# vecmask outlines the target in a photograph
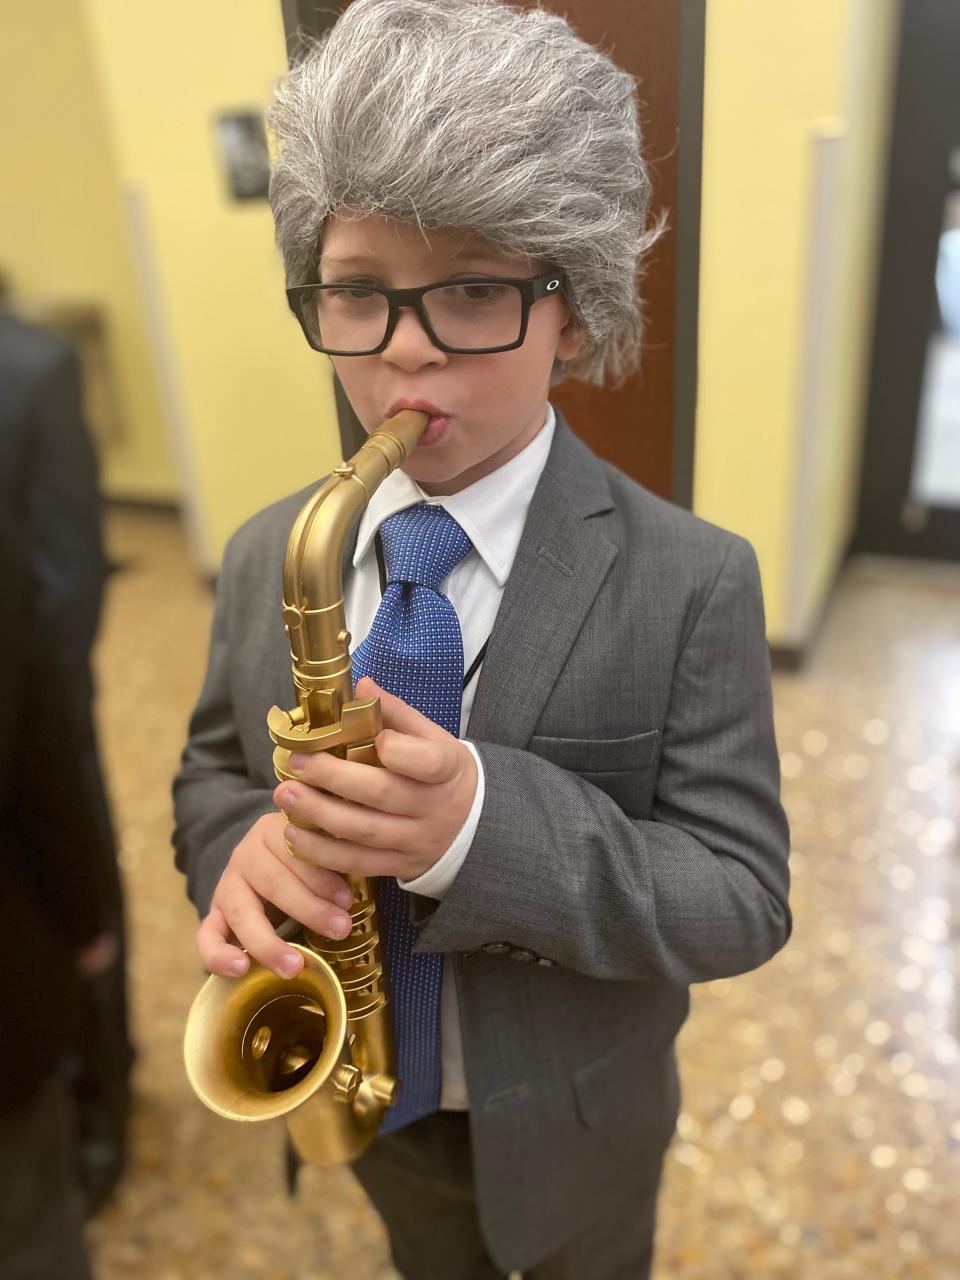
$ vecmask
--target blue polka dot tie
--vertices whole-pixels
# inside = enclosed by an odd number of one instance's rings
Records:
[[[469,537],[444,507],[421,502],[386,519],[380,527],[388,582],[369,633],[352,655],[354,679],[367,675],[454,735],[459,736],[464,670],[462,632],[454,607],[438,587],[473,547]],[[440,1038],[440,995],[444,960],[441,953],[416,954],[412,949],[420,931],[409,921],[409,896],[392,877],[377,877],[375,887],[383,934],[393,1023],[399,1092],[397,1104],[388,1111],[379,1133],[387,1134],[439,1109],[441,1079]]]

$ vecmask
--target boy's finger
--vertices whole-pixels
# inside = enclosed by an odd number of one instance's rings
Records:
[[[249,967],[249,961],[241,949],[227,941],[230,931],[221,911],[218,907],[212,906],[210,911],[202,921],[197,932],[197,946],[205,968],[210,973],[225,977],[234,977],[246,972]]]
[[[288,838],[300,857],[309,862],[333,868],[342,872],[367,877],[398,875],[398,862],[402,865],[406,856],[398,851],[372,848],[345,840],[325,835],[318,831],[291,826],[287,830]],[[413,878],[404,873],[402,879]]]
[[[230,887],[230,892],[221,908],[226,923],[232,930],[238,941],[253,958],[282,977],[294,977],[302,970],[303,960],[301,954],[280,939],[267,919],[262,902],[245,881],[235,877]]]
[[[419,811],[419,798],[410,794],[410,790],[403,781],[396,778],[387,769],[354,761],[341,760],[326,751],[303,757],[302,767],[297,767],[294,756],[290,760],[290,771],[306,784],[319,791],[375,809],[383,813],[409,816]],[[281,798],[285,784],[279,784],[274,794],[274,802],[282,809],[286,809],[286,804]],[[412,742],[422,740],[407,738]]]
[[[377,739],[377,752],[383,766],[389,773],[398,774],[412,780],[434,785],[445,782],[452,778],[461,763],[457,741],[443,731],[443,740],[414,737],[388,728],[382,731]]]
[[[301,881],[312,894],[348,911],[355,901],[355,894],[341,875],[330,869],[310,864],[292,856],[286,846],[284,839],[285,820],[271,827],[265,835],[265,843],[280,863]]]
[[[363,677],[356,686],[357,693],[365,697],[379,696],[381,703],[384,726],[409,734],[425,738],[450,737],[447,731],[400,698],[395,696],[379,686],[369,677]]]
[[[410,824],[410,818],[385,813],[365,804],[358,804],[331,794],[325,794],[312,787],[286,783],[278,792],[284,811],[288,813],[297,828],[314,828],[337,839],[352,841],[368,847],[389,849],[397,847],[398,833]]]
[[[351,916],[339,906],[322,896],[314,894],[295,873],[294,866],[296,860],[286,852],[283,860],[274,861],[259,869],[257,876],[245,882],[255,898],[261,905],[265,902],[278,910],[282,915],[329,938],[342,939],[348,935],[352,926]],[[333,873],[326,873],[331,875],[334,881],[343,884],[342,879]]]

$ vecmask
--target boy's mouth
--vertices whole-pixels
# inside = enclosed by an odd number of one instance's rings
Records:
[[[450,419],[446,416],[433,416],[430,421],[424,433],[418,441],[417,448],[428,446],[436,443],[446,434]]]
[[[429,413],[430,420],[426,429],[418,442],[417,448],[434,444],[444,436],[449,426],[450,416],[444,410],[425,400],[397,400],[388,411],[386,417],[390,418],[403,409],[409,409]]]

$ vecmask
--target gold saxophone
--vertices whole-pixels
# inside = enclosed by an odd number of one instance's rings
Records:
[[[355,895],[350,936],[337,942],[303,928],[295,945],[305,959],[299,976],[285,980],[254,961],[243,978],[210,977],[198,993],[188,1016],[184,1041],[185,1068],[194,1091],[211,1110],[234,1120],[255,1121],[284,1116],[294,1145],[305,1160],[324,1166],[352,1161],[369,1145],[396,1093],[391,1030],[376,908],[367,879],[350,876],[347,880]],[[426,413],[404,410],[384,422],[349,461],[340,464],[301,509],[289,536],[283,569],[284,623],[290,642],[297,706],[288,713],[275,706],[268,713],[268,730],[276,746],[273,759],[278,780],[291,778],[287,766],[291,752],[333,751],[338,757],[379,765],[373,741],[382,726],[379,698],[354,698],[349,634],[345,624],[341,563],[345,542],[374,491],[415,446],[430,419]]]

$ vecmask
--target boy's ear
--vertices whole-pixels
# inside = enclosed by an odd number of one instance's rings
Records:
[[[556,358],[561,361],[568,361],[578,354],[583,347],[587,339],[586,331],[571,316],[561,330],[558,338]]]

